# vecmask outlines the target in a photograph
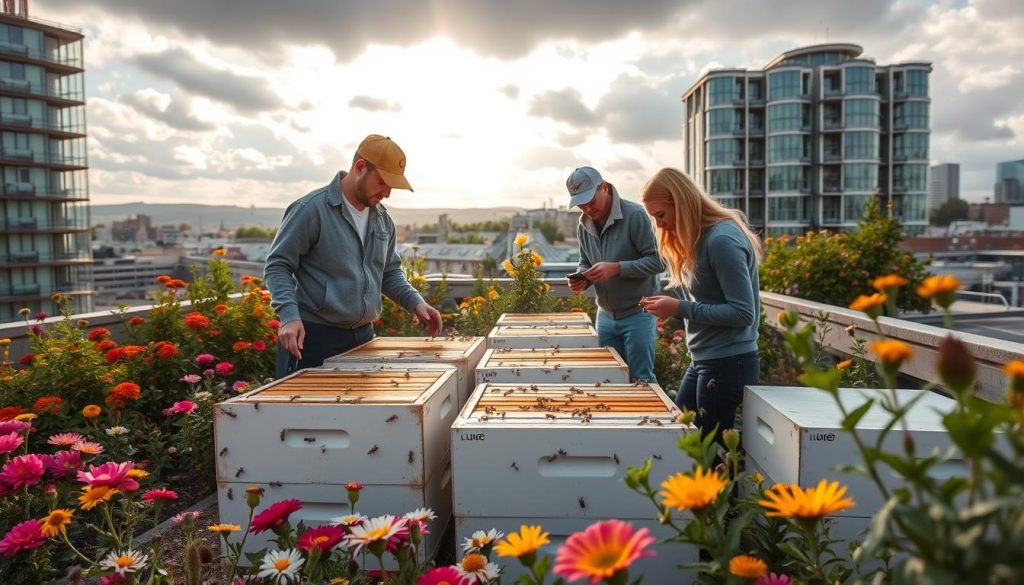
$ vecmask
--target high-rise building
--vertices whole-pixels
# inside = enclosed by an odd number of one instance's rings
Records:
[[[923,61],[881,66],[862,56],[861,46],[841,43],[811,46],[785,52],[771,60],[762,70],[724,69],[709,71],[683,94],[683,170],[723,204],[744,210],[752,224],[769,235],[798,234],[813,228],[846,229],[856,225],[871,197],[877,195],[908,233],[919,233],[927,227],[929,151],[929,79],[931,64]]]
[[[1024,159],[1016,161],[1010,161],[997,163],[997,180],[994,190],[994,199],[996,203],[1006,203],[1014,205],[1024,204]]]
[[[27,0],[5,0],[0,8],[0,173],[2,180],[0,196],[0,322],[17,320],[19,308],[52,314],[57,310],[51,296],[58,292],[70,297],[75,314],[93,310],[86,148],[86,124],[82,46],[84,37],[80,31],[60,24],[29,17]]]
[[[960,193],[960,165],[955,163],[944,163],[930,167],[929,200],[929,209],[937,209],[949,201],[959,199]]]

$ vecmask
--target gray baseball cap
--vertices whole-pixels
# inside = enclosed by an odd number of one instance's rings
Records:
[[[570,207],[590,203],[594,197],[597,189],[604,181],[599,172],[593,168],[588,166],[576,168],[565,182],[570,195]]]

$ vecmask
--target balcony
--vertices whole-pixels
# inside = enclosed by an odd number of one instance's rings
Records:
[[[80,137],[86,135],[84,124],[69,124],[55,123],[40,117],[34,117],[27,114],[3,113],[0,116],[0,127],[19,130],[24,129],[32,129],[41,130],[55,137],[62,138]]]
[[[91,251],[44,253],[37,251],[18,251],[16,252],[10,252],[4,256],[0,256],[0,266],[17,267],[29,264],[52,264],[87,262],[91,262]]]
[[[77,57],[64,57],[56,56],[50,53],[30,48],[26,45],[0,41],[0,56],[11,57],[22,57],[20,60],[40,62],[46,65],[57,66],[48,68],[69,72],[83,71],[83,66],[82,59]]]
[[[0,218],[0,229],[13,233],[32,233],[50,231],[59,232],[88,231],[89,227],[88,221],[84,218],[51,220],[33,217],[19,217],[17,218]]]
[[[83,105],[85,100],[83,91],[61,90],[43,87],[23,79],[0,78],[0,94],[5,93],[11,94],[43,97],[55,105],[62,106]]]
[[[838,181],[823,181],[822,191],[825,193],[842,193],[843,189],[842,184]]]
[[[87,168],[86,158],[82,156],[74,156],[50,153],[41,153],[25,148],[1,148],[0,153],[0,162],[7,162],[15,164],[33,166],[63,167],[69,170],[78,170]]]
[[[841,161],[842,157],[841,153],[837,151],[828,151],[823,153],[822,160],[826,162],[835,161]]]
[[[826,99],[836,99],[843,98],[844,94],[843,90],[834,88],[827,88],[824,90],[823,97]]]
[[[825,131],[831,131],[842,130],[845,125],[841,120],[835,119],[825,119],[821,128]]]
[[[88,200],[88,195],[85,189],[49,189],[44,187],[38,188],[32,183],[5,183],[0,191],[0,198],[19,200],[33,200],[86,201]]]

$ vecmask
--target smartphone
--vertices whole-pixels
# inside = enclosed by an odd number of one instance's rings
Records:
[[[566,276],[568,279],[573,281],[588,280],[583,274],[582,272],[576,272]]]

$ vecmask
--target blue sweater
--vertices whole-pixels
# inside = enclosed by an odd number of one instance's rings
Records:
[[[758,268],[755,255],[741,229],[732,221],[726,220],[707,228],[698,243],[697,267],[694,281],[691,287],[681,289],[676,295],[681,299],[677,316],[685,321],[687,343],[691,356],[698,361],[732,356],[756,351],[760,316]]]

